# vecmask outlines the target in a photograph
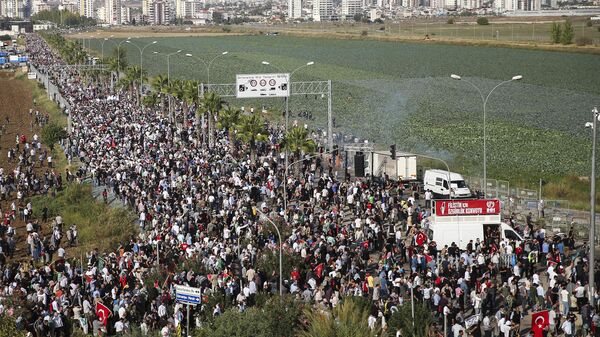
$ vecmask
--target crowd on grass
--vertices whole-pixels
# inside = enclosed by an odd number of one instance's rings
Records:
[[[587,244],[576,243],[572,235],[553,237],[530,219],[521,223],[511,216],[510,224],[526,238],[524,242],[495,238],[476,240],[460,251],[456,246],[442,247],[416,239],[427,233],[430,212],[417,191],[386,177],[376,180],[339,177],[333,172],[334,163],[325,155],[317,155],[286,171],[280,144],[285,132],[281,126],[267,124],[268,138],[257,143],[254,155],[243,144],[229,139],[224,131],[218,131],[213,144],[204,143],[193,110],[177,109],[184,117],[184,123],[174,123],[158,109],[140,106],[131,91],[93,84],[74,69],[65,68],[59,55],[37,34],[25,36],[31,63],[59,87],[62,95],[70,104],[71,134],[60,142],[69,162],[78,162],[76,172],[55,172],[35,155],[42,151],[37,137],[17,139],[11,160],[17,161],[14,172],[0,171],[0,196],[13,205],[2,212],[0,264],[0,312],[16,316],[17,327],[36,336],[70,336],[76,329],[91,335],[124,335],[137,327],[142,335],[175,336],[189,323],[192,329],[202,325],[201,315],[221,315],[225,309],[243,311],[255,305],[257,295],[276,296],[280,291],[318,310],[328,311],[349,297],[361,297],[371,302],[368,325],[397,336],[409,336],[400,331],[390,331],[387,321],[401,306],[410,305],[411,295],[430,310],[434,323],[429,334],[441,337],[445,320],[449,336],[514,336],[530,327],[522,321],[528,313],[549,309],[550,324],[543,334],[557,336],[600,336],[599,293],[592,294],[593,302],[588,301]],[[64,248],[77,243],[76,224],[65,224],[59,214],[48,214],[48,209],[37,210],[44,218],[35,218],[29,196],[36,193],[53,193],[63,187],[63,174],[68,182],[79,183],[87,179],[104,191],[105,202],[121,202],[135,213],[139,230],[112,252],[89,251],[82,266],[71,262]],[[175,300],[175,284],[201,288],[204,298],[219,295],[222,303],[194,306],[188,323],[184,307]],[[281,243],[287,261],[295,261],[282,276],[284,285],[280,290],[278,268],[267,268],[260,262],[276,256]],[[11,263],[16,241],[24,238],[29,259],[20,263]],[[100,302],[113,312],[106,326],[96,315],[95,306]],[[18,216],[27,224],[25,233],[15,233],[14,222]],[[280,243],[270,220],[280,227],[283,237]],[[284,193],[289,207],[284,210]]]

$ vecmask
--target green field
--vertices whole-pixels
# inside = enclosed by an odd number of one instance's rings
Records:
[[[166,58],[153,52],[170,53],[183,48],[182,54],[171,57],[171,75],[177,77],[207,82],[206,68],[201,61],[181,55],[188,52],[207,61],[224,50],[230,53],[215,60],[210,69],[211,83],[234,83],[236,73],[276,72],[278,68],[290,71],[312,60],[316,64],[296,72],[292,80],[333,80],[333,109],[339,132],[350,132],[383,145],[397,143],[400,150],[437,155],[451,160],[453,168],[474,175],[481,175],[482,145],[482,104],[478,93],[466,83],[450,79],[450,73],[460,74],[487,92],[501,81],[518,74],[524,76],[522,81],[510,83],[497,89],[488,102],[488,177],[533,183],[540,177],[550,178],[567,175],[587,175],[589,171],[590,133],[582,126],[590,120],[592,107],[600,104],[600,57],[596,55],[502,48],[359,40],[351,40],[281,36],[223,36],[219,37],[193,37],[157,38],[158,43],[144,51],[144,67],[151,75],[166,74]],[[316,121],[302,121],[316,128],[325,128],[327,103],[326,98],[311,96],[293,96],[290,102],[292,117],[299,110],[312,110]],[[236,105],[245,106],[264,104],[273,110],[281,110],[284,102],[273,99],[258,103],[231,99]],[[128,46],[129,63],[138,64],[141,57],[137,48]],[[144,46],[155,38],[132,39],[137,45]],[[105,44],[105,55],[115,46],[112,40]],[[92,41],[92,47],[100,51],[100,41]],[[269,61],[273,66],[261,65],[262,60]]]

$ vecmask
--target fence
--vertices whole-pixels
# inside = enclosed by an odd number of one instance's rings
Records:
[[[39,83],[43,84],[46,89],[47,94],[48,98],[57,103],[59,106],[67,116],[68,121],[67,128],[68,132],[71,132],[71,106],[69,102],[62,96],[59,89],[49,78],[46,73],[40,72],[34,65],[29,65],[30,71],[36,73],[36,78]]]

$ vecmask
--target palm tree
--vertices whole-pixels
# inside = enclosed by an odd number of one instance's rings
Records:
[[[218,116],[217,128],[224,129],[227,133],[230,146],[233,150],[233,140],[232,133],[235,126],[239,121],[241,112],[238,108],[227,105],[219,111]]]
[[[199,101],[199,97],[198,90],[199,82],[194,80],[188,80],[183,83],[183,93],[184,113],[186,117],[190,107],[191,106]]]
[[[125,48],[122,46],[115,46],[113,50],[113,59],[114,57],[116,64],[117,62],[117,75],[119,75],[119,73],[124,71],[128,66],[128,62]]]
[[[168,93],[168,80],[166,76],[162,75],[159,75],[153,78],[152,78],[150,82],[152,89],[157,95],[160,99],[161,105],[164,112],[165,104],[165,97]]]
[[[142,75],[140,66],[136,65],[125,68],[125,76],[119,80],[119,83],[122,88],[127,88],[133,95],[133,92],[139,90],[138,87],[139,82],[143,76],[145,79],[145,71]]]
[[[293,155],[293,160],[299,160],[301,156],[301,153],[310,153],[314,152],[317,146],[316,142],[312,139],[308,139],[308,130],[302,127],[294,127],[289,130],[287,134],[285,135],[281,145],[283,150],[290,151]],[[298,170],[300,165],[297,165]]]
[[[310,324],[305,331],[301,331],[298,335],[301,337],[341,337],[345,336],[362,337],[374,337],[378,336],[383,337],[387,336],[387,333],[377,326],[373,329],[369,328],[368,321],[369,313],[368,308],[360,307],[352,298],[346,298],[343,303],[333,308],[331,314],[329,315],[318,310],[307,310],[306,315],[307,320]]]
[[[312,139],[308,139],[308,130],[302,127],[293,127],[284,137],[282,144],[282,148],[293,153],[295,158],[299,158],[301,153],[310,153],[314,152],[317,146],[316,142]]]
[[[253,114],[251,115],[243,115],[240,119],[239,123],[235,125],[236,134],[236,138],[240,139],[243,142],[248,144],[249,146],[251,158],[254,159],[255,155],[255,147],[257,141],[268,141],[268,131],[265,123],[263,119],[257,115]]]
[[[159,98],[156,92],[153,92],[143,97],[142,102],[143,105],[147,107],[152,107],[156,106],[159,100]]]
[[[184,96],[184,85],[183,81],[179,79],[169,81],[165,90],[166,93],[174,98],[176,103],[180,102],[183,100]],[[170,116],[170,120],[175,120],[174,116]]]
[[[205,92],[201,102],[202,107],[199,113],[207,113],[208,127],[209,139],[208,143],[211,147],[214,143],[214,128],[213,121],[214,123],[213,114],[217,113],[221,108],[224,102],[219,95],[211,91]],[[197,125],[200,125],[200,116],[198,113],[197,118]]]

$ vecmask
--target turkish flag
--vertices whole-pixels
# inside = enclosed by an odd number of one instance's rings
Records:
[[[542,311],[538,312],[532,314],[532,318],[531,321],[532,327],[531,329],[534,333],[534,337],[542,337],[543,335],[543,331],[548,325],[549,327],[549,314],[547,310],[546,311]]]
[[[96,303],[96,314],[100,321],[105,327],[108,323],[108,319],[112,314],[108,307],[107,307],[101,303],[97,302],[99,303]]]
[[[421,246],[427,241],[427,237],[424,233],[420,232],[416,235],[416,241],[417,245]]]

